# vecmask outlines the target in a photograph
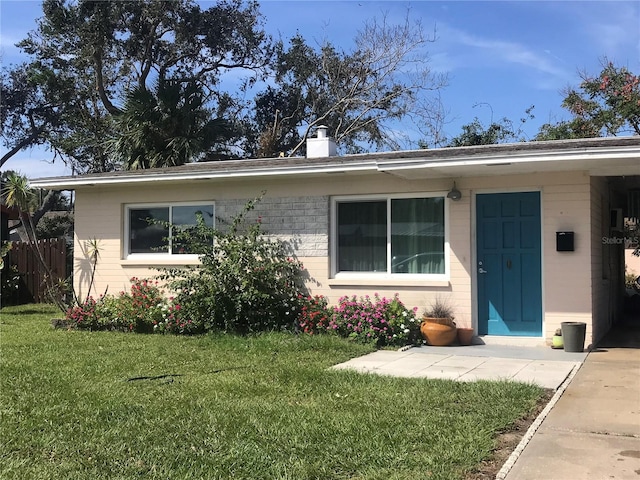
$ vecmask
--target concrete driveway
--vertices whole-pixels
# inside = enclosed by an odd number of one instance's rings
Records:
[[[497,478],[511,480],[525,480],[640,479],[640,319],[635,319],[614,329],[587,357],[569,385],[512,466],[507,465]]]

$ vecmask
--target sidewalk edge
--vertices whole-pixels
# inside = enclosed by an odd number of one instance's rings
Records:
[[[517,446],[503,465],[501,469],[496,476],[496,480],[504,480],[515,463],[542,423],[552,409],[563,394],[577,372],[582,367],[583,361],[574,366],[563,382],[558,388],[549,402],[529,428]]]

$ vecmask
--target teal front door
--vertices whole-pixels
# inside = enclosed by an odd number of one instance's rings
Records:
[[[476,197],[477,245],[478,334],[520,336],[540,336],[542,332],[541,242],[540,196],[539,192],[479,194]]]

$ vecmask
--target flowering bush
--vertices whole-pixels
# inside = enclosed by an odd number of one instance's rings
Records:
[[[205,332],[205,324],[197,319],[195,321],[186,314],[185,311],[181,305],[177,303],[173,303],[165,306],[163,313],[163,319],[154,325],[154,331],[161,333],[190,334],[196,334]],[[174,301],[173,296],[170,300]]]
[[[384,309],[388,325],[391,327],[393,340],[390,344],[399,345],[404,345],[421,343],[422,339],[420,331],[421,319],[416,318],[417,306],[410,309],[405,306],[399,299],[396,293],[393,298],[389,300],[382,299],[385,305]]]
[[[166,327],[175,331],[177,322],[178,330],[183,329],[187,332],[203,332],[213,330],[241,333],[292,328],[300,311],[300,297],[303,288],[301,279],[303,267],[297,260],[287,256],[285,246],[282,242],[270,239],[262,234],[260,219],[252,224],[246,222],[245,216],[252,210],[259,199],[247,203],[243,211],[233,219],[226,231],[209,227],[200,218],[197,225],[175,233],[176,241],[189,246],[189,251],[199,252],[200,264],[190,269],[164,269],[161,278],[167,281],[168,288],[177,293],[174,302],[182,306]]]
[[[144,279],[133,278],[131,279],[132,285],[129,293],[123,291],[117,296],[101,296],[96,300],[90,296],[81,304],[69,309],[66,314],[67,321],[76,328],[96,330],[120,330],[140,332],[153,332],[160,323],[164,323],[165,318],[168,314],[169,306],[164,298],[162,290],[158,287],[157,283]]]
[[[133,276],[131,283],[130,293],[122,292],[112,301],[104,302],[103,314],[111,318],[114,326],[132,331],[148,333],[153,331],[155,325],[164,320],[164,315],[166,303],[163,292],[159,287],[157,281],[151,281],[147,279],[139,279]]]
[[[314,334],[327,331],[332,316],[332,312],[328,305],[327,299],[320,295],[303,297],[301,294],[299,298],[302,303],[299,317],[298,318],[298,327],[303,333]]]
[[[331,320],[326,330],[365,343],[375,343],[379,346],[405,345],[417,342],[420,337],[419,333],[420,323],[416,318],[417,308],[409,309],[401,302],[397,294],[392,298],[381,297],[376,293],[373,299],[368,295],[359,299],[355,296],[349,297],[345,296],[340,298],[337,306],[333,308]]]
[[[331,333],[365,343],[374,343],[378,346],[401,346],[418,343],[421,337],[420,332],[420,321],[416,319],[417,308],[409,309],[400,300],[398,294],[391,298],[380,297],[376,292],[373,298],[369,296],[358,298],[354,296],[345,296],[340,298],[337,306],[330,307],[325,297],[319,295],[302,297],[302,305],[298,319],[298,326],[301,331],[308,334],[325,333]]]
[[[100,328],[100,317],[97,311],[97,302],[93,297],[89,296],[82,304],[75,305],[67,310],[65,318],[71,326],[78,328],[95,330]]]

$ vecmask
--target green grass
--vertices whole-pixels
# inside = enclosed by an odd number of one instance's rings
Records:
[[[439,380],[403,379],[328,370],[329,366],[368,352],[372,349],[333,337],[268,334],[250,337],[218,336],[189,337],[53,330],[49,320],[58,314],[47,306],[32,306],[0,309],[0,477],[4,479],[120,479],[143,478],[174,479],[458,479],[491,454],[497,434],[533,408],[544,391],[531,385],[502,382],[459,383]]]

